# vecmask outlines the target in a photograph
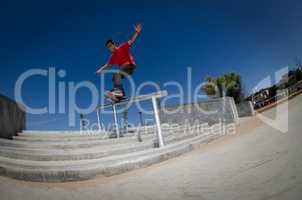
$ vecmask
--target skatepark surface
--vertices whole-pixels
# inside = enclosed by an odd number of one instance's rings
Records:
[[[289,101],[288,132],[283,133],[262,122],[257,116],[240,119],[240,124],[237,129],[237,134],[223,137],[203,146],[199,149],[176,158],[145,168],[112,177],[104,177],[100,176],[94,179],[86,181],[65,183],[44,183],[20,181],[5,177],[0,177],[0,200],[7,200],[12,199],[16,200],[55,199],[85,200],[96,199],[101,200],[122,199],[128,200],[157,199],[170,200],[185,199],[208,200],[225,200],[234,199],[255,200],[278,199],[283,200],[302,199],[302,125],[301,121],[302,115],[302,94]],[[275,108],[261,114],[273,116],[275,112]],[[280,124],[284,123],[286,112],[281,112]]]

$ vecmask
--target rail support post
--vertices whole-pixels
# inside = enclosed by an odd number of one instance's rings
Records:
[[[114,104],[112,104],[113,113],[115,126],[115,129],[117,137],[118,139],[120,137],[120,133],[118,121],[116,109],[116,105]]]
[[[156,124],[157,134],[157,140],[159,148],[164,146],[163,138],[162,134],[162,130],[161,128],[159,114],[157,102],[157,98],[154,96],[152,96],[152,100],[154,115],[155,120]]]
[[[97,116],[97,120],[98,130],[101,131],[102,130],[101,123],[100,114],[100,110],[98,109],[96,110]]]

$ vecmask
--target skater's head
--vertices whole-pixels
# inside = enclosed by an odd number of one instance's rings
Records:
[[[107,42],[105,44],[106,47],[112,52],[114,52],[117,47],[115,43],[112,39],[111,39],[107,40]]]

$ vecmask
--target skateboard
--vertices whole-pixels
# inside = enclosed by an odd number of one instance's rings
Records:
[[[113,103],[117,103],[122,101],[126,101],[130,98],[129,97],[123,96],[124,97],[119,97],[115,96],[113,92],[111,91],[107,91],[104,93],[104,97],[109,100]]]

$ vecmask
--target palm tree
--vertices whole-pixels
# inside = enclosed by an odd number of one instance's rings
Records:
[[[219,77],[207,77],[205,80],[206,82],[202,88],[202,89],[208,96],[213,98],[218,97],[229,96],[233,97],[236,103],[241,103],[239,102],[243,99],[242,82],[241,77],[238,73],[230,72],[232,73],[227,73]]]

